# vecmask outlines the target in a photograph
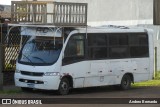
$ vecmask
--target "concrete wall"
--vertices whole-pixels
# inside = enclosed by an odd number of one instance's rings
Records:
[[[146,24],[152,24],[153,22],[153,0],[55,0],[58,2],[65,2],[63,1],[70,2],[81,2],[88,3],[88,24],[93,26],[98,25],[112,24],[119,25],[129,25]]]
[[[152,24],[153,22],[153,0],[56,0],[54,1],[61,2],[65,2],[88,3],[88,19],[89,25],[94,25],[111,24],[128,25],[145,24]],[[37,0],[40,1],[45,1],[43,0]]]

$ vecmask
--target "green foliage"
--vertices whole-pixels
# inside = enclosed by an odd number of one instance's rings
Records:
[[[155,73],[157,74],[156,75],[154,79],[156,80],[160,80],[160,71],[159,71]]]
[[[16,65],[8,64],[6,64],[5,67],[6,70],[15,69],[16,67]]]

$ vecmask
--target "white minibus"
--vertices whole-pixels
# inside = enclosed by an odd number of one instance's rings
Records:
[[[97,27],[77,28],[67,28],[60,31],[59,36],[54,36],[55,32],[52,37],[44,28],[44,30],[40,29],[34,32],[41,31],[44,35],[39,36],[39,33],[33,34],[24,45],[22,45],[21,49],[18,56],[16,64],[15,79],[15,85],[22,88],[22,90],[42,89],[47,90],[57,90],[62,95],[68,94],[71,88],[79,88],[101,86],[116,85],[120,87],[121,89],[126,90],[131,87],[131,83],[149,80],[153,79],[154,63],[154,57],[153,34],[152,30],[141,28],[115,27],[111,26],[109,27]]]

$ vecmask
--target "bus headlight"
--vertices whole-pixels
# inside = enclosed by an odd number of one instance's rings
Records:
[[[16,69],[15,72],[16,73],[20,73],[20,70]]]
[[[45,75],[43,76],[57,76],[61,74],[58,72],[47,72],[43,74]]]

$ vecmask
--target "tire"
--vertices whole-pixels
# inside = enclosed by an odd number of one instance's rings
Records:
[[[120,88],[123,90],[127,90],[131,88],[131,77],[128,75],[124,75],[121,81]]]
[[[59,86],[58,93],[61,95],[67,95],[69,93],[70,87],[69,82],[67,78],[63,78],[60,83]]]
[[[21,90],[25,92],[30,92],[34,90],[31,88],[21,87]]]

